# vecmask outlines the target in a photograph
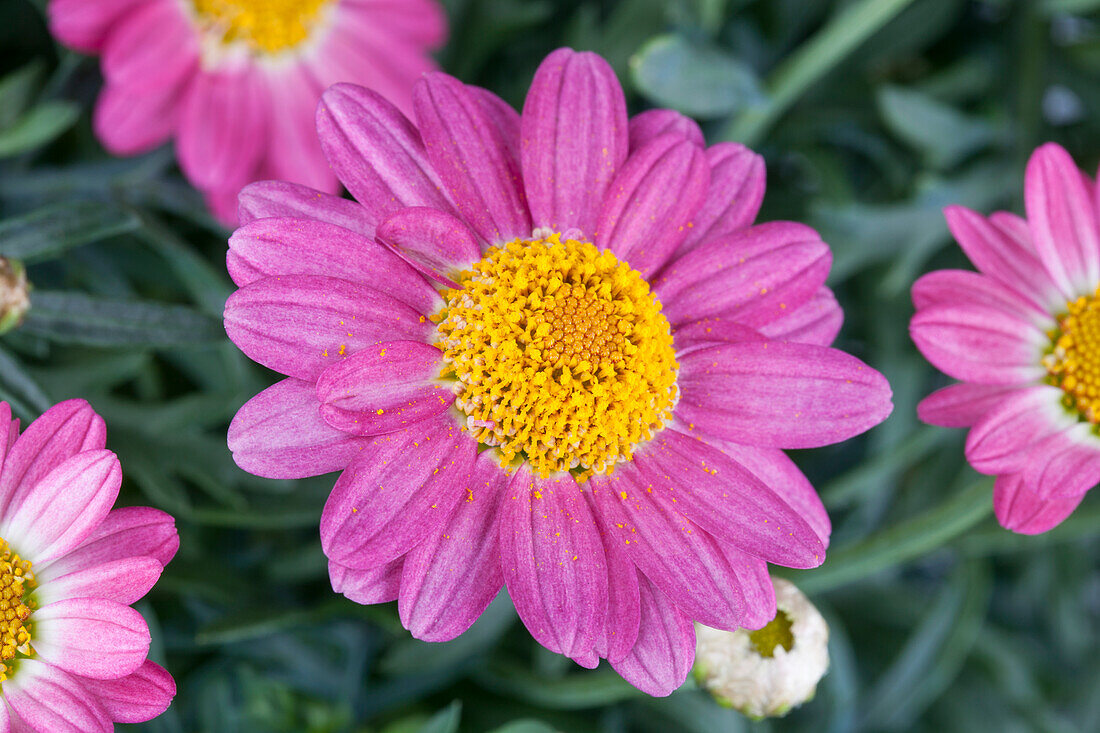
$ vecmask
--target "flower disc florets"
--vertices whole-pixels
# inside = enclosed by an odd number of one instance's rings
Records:
[[[221,34],[221,39],[226,45],[241,41],[254,51],[274,54],[294,47],[308,39],[318,20],[322,10],[332,0],[192,0],[196,13],[215,32]]]
[[[669,324],[644,278],[609,251],[599,251],[593,244],[552,235],[544,239],[515,241],[489,250],[483,259],[459,276],[461,288],[444,291],[445,307],[434,316],[448,371],[461,384],[455,405],[467,415],[467,424],[479,442],[499,447],[505,463],[522,454],[539,475],[576,468],[580,476],[609,472],[617,461],[630,459],[634,448],[670,420],[678,395],[676,380],[677,366]]]
[[[26,597],[36,585],[31,563],[12,551],[7,542],[0,538],[0,682],[7,680],[13,671],[12,661],[18,656],[29,656],[33,653],[30,647],[31,633],[27,621],[33,609],[33,601]]]
[[[1082,296],[1073,301],[1067,303],[1065,314],[1058,319],[1058,327],[1049,333],[1053,345],[1041,361],[1048,372],[1047,381],[1065,391],[1063,403],[1067,409],[1077,412],[1081,420],[1097,425],[1100,421],[1100,288],[1091,296]]]

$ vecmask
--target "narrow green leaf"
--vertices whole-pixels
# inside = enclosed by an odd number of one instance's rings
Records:
[[[44,391],[15,356],[0,347],[0,391],[6,394],[1,398],[11,402],[16,412],[27,418],[32,418],[48,409],[52,403]]]
[[[137,229],[140,223],[136,216],[110,203],[88,201],[87,200],[49,206],[20,217],[0,222],[0,254],[7,257],[32,262],[48,259],[56,256],[73,247]]]
[[[546,723],[536,720],[517,720],[495,729],[490,733],[558,733],[558,729]]]
[[[633,687],[614,671],[607,669],[556,679],[548,679],[534,675],[521,667],[509,664],[495,664],[475,673],[475,680],[484,687],[497,693],[521,699],[546,708],[563,710],[593,708],[640,697],[644,694]]]
[[[887,125],[895,135],[917,150],[932,167],[943,169],[950,168],[974,152],[993,142],[996,136],[995,130],[985,122],[968,116],[922,92],[887,85],[878,91],[877,100],[880,112]]]
[[[44,75],[46,65],[42,59],[36,59],[0,79],[0,130],[6,129],[16,122],[30,103]]]
[[[457,733],[461,719],[462,704],[460,700],[455,700],[447,707],[435,715],[420,728],[420,733]]]
[[[0,132],[0,158],[7,157],[31,151],[52,141],[69,129],[79,117],[80,109],[75,103],[64,101],[50,101],[37,105],[11,126]]]

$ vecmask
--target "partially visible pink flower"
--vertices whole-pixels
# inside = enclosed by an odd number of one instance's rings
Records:
[[[988,217],[956,205],[944,210],[952,233],[979,272],[945,270],[929,273],[916,282],[912,292],[916,311],[909,328],[917,346],[933,365],[960,382],[929,395],[919,406],[920,419],[936,425],[970,428],[966,446],[967,459],[977,471],[994,476],[994,510],[1003,527],[1025,534],[1043,533],[1063,521],[1100,479],[1100,205],[1093,180],[1081,173],[1065,149],[1050,143],[1037,149],[1028,163],[1025,182],[1026,220],[1005,211]]]
[[[175,695],[175,682],[165,669],[146,659],[151,639],[145,620],[130,605],[148,593],[179,546],[173,518],[155,509],[139,507],[112,509],[123,477],[116,456],[105,448],[104,421],[83,400],[73,400],[53,406],[21,434],[7,403],[0,402],[0,609],[0,693],[7,705],[0,705],[0,730],[47,732],[113,732],[113,722],[140,723],[163,713]]]
[[[322,148],[358,204],[280,181],[255,184],[241,192],[241,228],[231,237],[227,268],[240,288],[226,303],[226,331],[247,356],[289,377],[247,402],[230,425],[229,444],[240,467],[262,476],[290,478],[343,470],[322,515],[321,535],[334,589],[360,604],[397,600],[402,622],[417,638],[439,642],[463,633],[504,585],[534,639],[588,668],[607,658],[628,681],[650,694],[667,695],[682,683],[694,659],[693,619],[719,629],[761,628],[777,613],[767,562],[810,568],[823,562],[831,525],[816,492],[782,449],[828,445],[865,431],[890,413],[890,392],[884,377],[853,357],[828,347],[840,327],[841,311],[824,283],[832,256],[812,229],[789,221],[752,226],[764,192],[764,161],[745,147],[725,142],[706,149],[698,125],[673,111],[655,110],[628,120],[623,92],[609,65],[596,54],[560,49],[541,63],[521,115],[494,95],[441,73],[427,74],[414,88],[415,125],[379,93],[345,83],[327,90],[317,116]]]
[[[127,155],[148,151],[175,136],[180,164],[189,181],[204,192],[213,212],[228,224],[236,223],[236,196],[245,184],[268,177],[298,182],[329,192],[337,192],[337,182],[318,146],[313,124],[315,107],[324,88],[341,81],[370,84],[406,111],[411,111],[410,87],[421,73],[435,67],[427,53],[446,39],[446,18],[435,0],[49,0],[50,29],[59,40],[77,50],[100,55],[106,84],[95,109],[94,125],[97,136],[112,154]]]

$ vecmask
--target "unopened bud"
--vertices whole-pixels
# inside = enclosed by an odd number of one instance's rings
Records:
[[[29,287],[24,266],[19,262],[0,257],[0,334],[4,334],[21,324],[24,317],[30,306],[28,294]]]
[[[775,619],[758,631],[742,629],[732,632],[722,631],[696,624],[697,650],[694,671],[699,684],[710,692],[720,704],[733,708],[752,718],[783,716],[793,708],[813,698],[818,683],[828,669],[828,627],[823,617],[808,599],[791,583],[783,579],[773,579],[778,609]]]

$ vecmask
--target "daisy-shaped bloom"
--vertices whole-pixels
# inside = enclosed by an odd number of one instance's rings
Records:
[[[830,522],[813,488],[781,450],[830,444],[867,430],[890,412],[890,391],[882,376],[853,357],[827,347],[840,326],[840,310],[824,284],[831,253],[813,230],[793,222],[751,226],[765,189],[761,158],[729,142],[706,149],[696,124],[664,109],[628,119],[622,90],[608,64],[594,54],[561,49],[542,62],[520,116],[499,98],[439,72],[426,75],[414,88],[415,125],[376,92],[346,84],[327,90],[317,115],[322,147],[358,204],[282,183],[254,184],[241,194],[242,226],[231,239],[227,266],[239,287],[224,313],[228,334],[249,357],[289,377],[244,405],[230,428],[229,442],[239,466],[265,477],[296,477],[343,470],[322,515],[321,534],[335,589],[363,604],[398,599],[402,622],[420,639],[444,641],[467,629],[504,584],[535,640],[589,668],[605,656],[631,683],[652,694],[667,694],[684,680],[694,655],[693,618],[715,628],[761,627],[776,614],[766,562],[809,568],[823,562]]]
[[[151,641],[148,626],[140,614],[129,606],[149,592],[179,545],[173,518],[157,510],[141,507],[112,509],[123,477],[116,456],[105,448],[104,421],[83,400],[73,400],[53,406],[20,435],[18,419],[13,422],[8,404],[0,401],[0,610],[0,730],[45,733],[86,733],[114,731],[113,722],[132,723],[149,720],[166,710],[175,693],[175,682],[164,669],[146,659]]]
[[[912,293],[916,311],[910,330],[919,349],[934,366],[961,382],[931,394],[918,406],[921,420],[946,427],[969,427],[966,458],[977,471],[994,476],[994,510],[1003,527],[1025,534],[1043,533],[1063,521],[1100,477],[1100,230],[1096,189],[1062,147],[1049,143],[1036,150],[1028,164],[1025,182],[1026,220],[1007,212],[997,212],[988,218],[958,205],[944,211],[952,233],[978,271],[945,270],[929,273],[915,283]]]
[[[230,225],[236,222],[236,195],[246,183],[267,178],[292,180],[335,193],[338,184],[318,145],[314,129],[314,111],[324,88],[341,81],[369,84],[407,111],[411,111],[411,87],[418,75],[434,66],[427,53],[446,38],[446,18],[435,0],[50,0],[48,9],[52,33],[66,45],[83,52],[101,55],[105,86],[96,105],[93,128],[105,147],[116,156],[146,152],[175,136],[180,165],[190,182],[203,191],[213,212]]]

